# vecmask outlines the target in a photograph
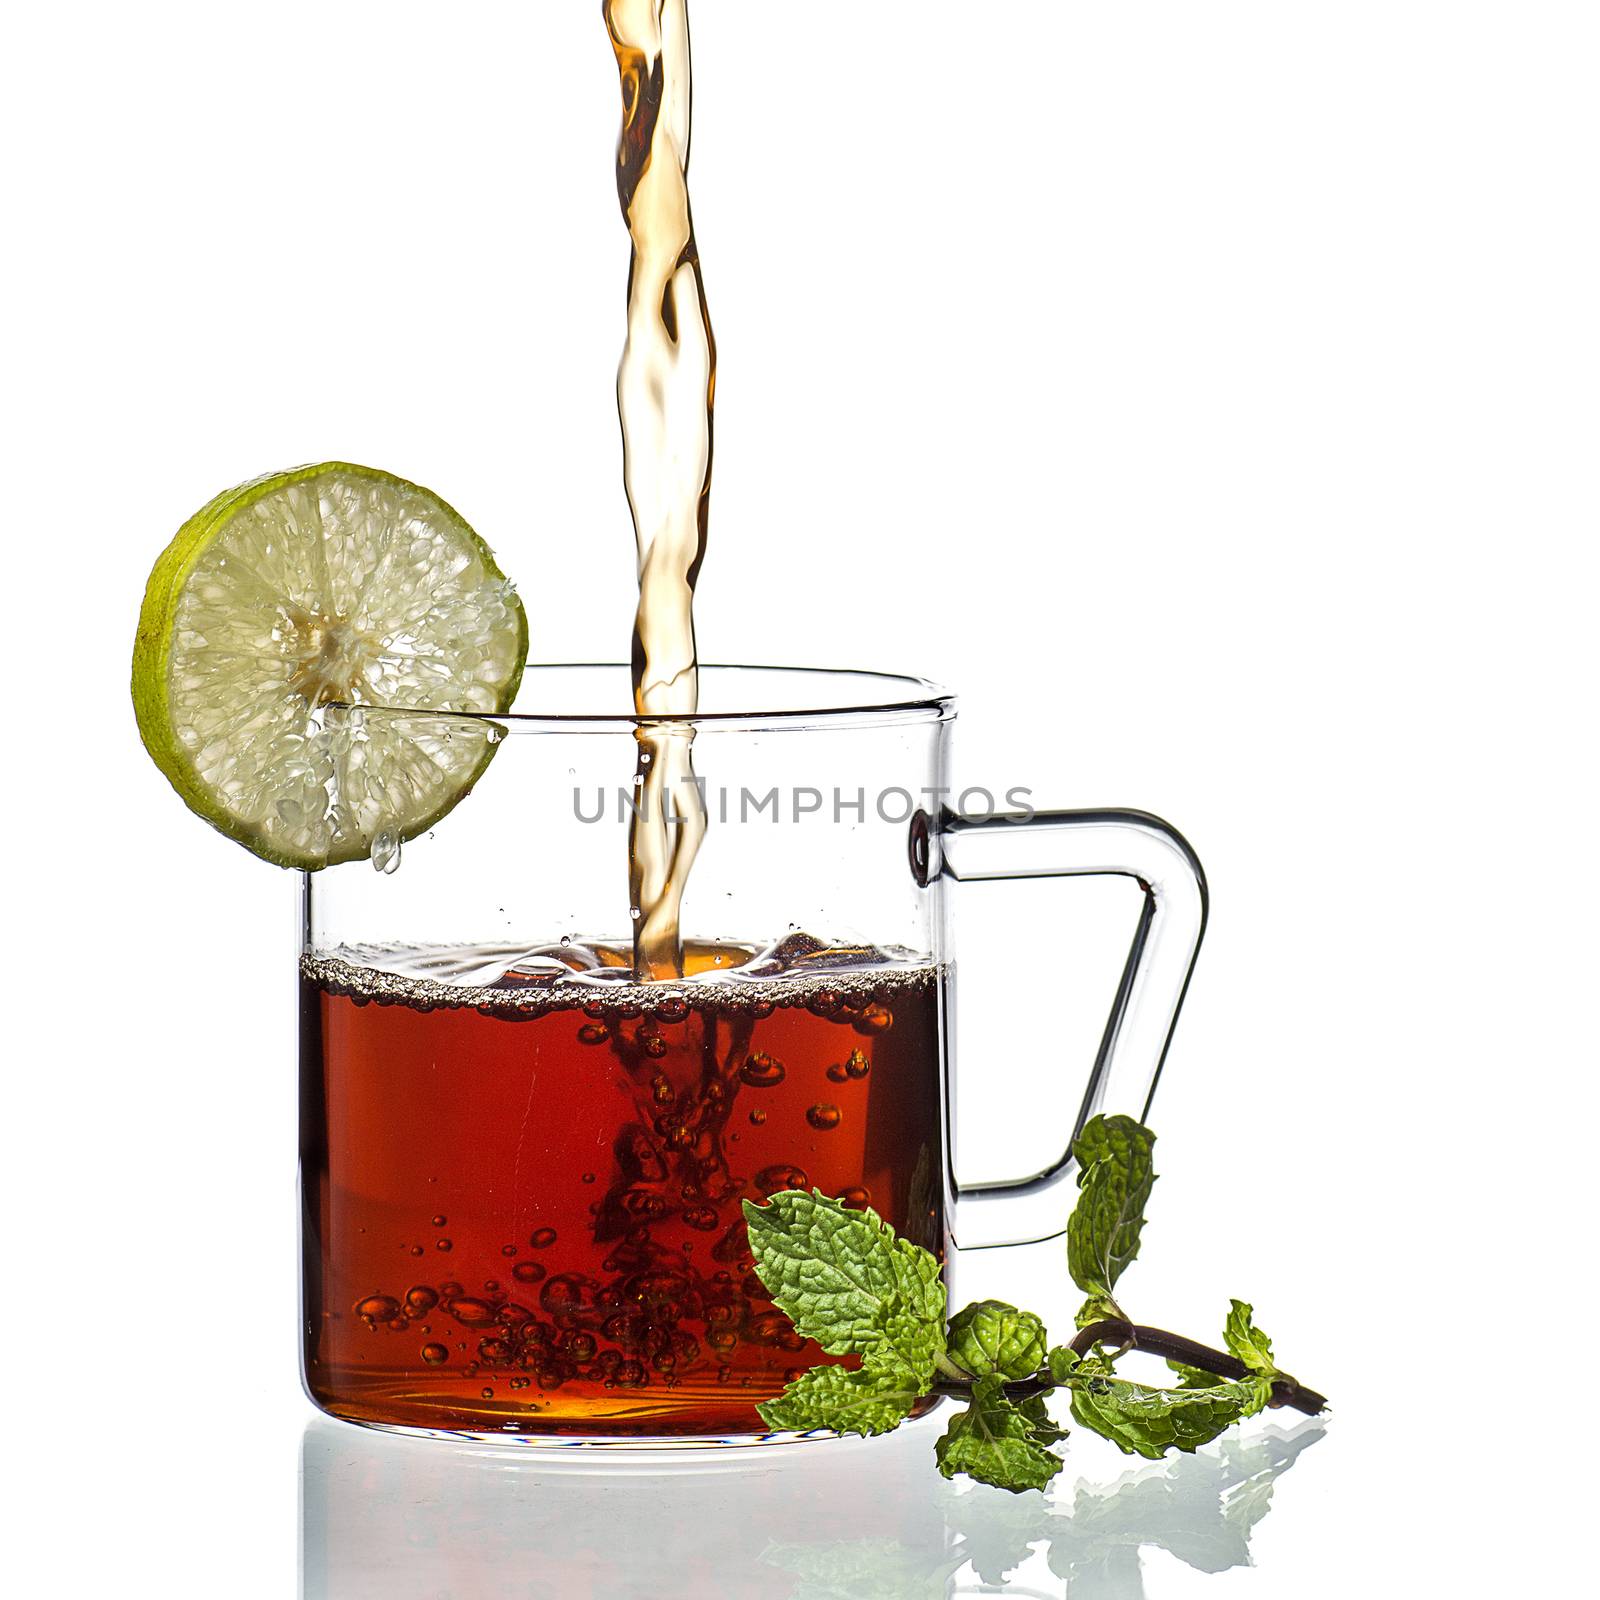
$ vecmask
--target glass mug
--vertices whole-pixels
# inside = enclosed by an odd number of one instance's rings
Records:
[[[702,667],[700,714],[650,722],[655,739],[683,737],[708,825],[683,895],[683,980],[636,984],[628,928],[628,821],[639,800],[640,720],[608,709],[632,703],[626,667],[529,667],[515,714],[496,717],[369,708],[333,710],[347,799],[379,831],[383,797],[365,778],[362,750],[372,739],[403,740],[420,772],[434,743],[481,742],[486,763],[467,802],[394,852],[303,877],[301,1150],[304,1382],[313,1403],[334,1416],[391,1428],[550,1443],[723,1443],[773,1440],[754,1408],[825,1354],[798,1336],[752,1272],[740,1202],[806,1186],[878,1214],[935,1253],[1037,1241],[1062,1231],[1076,1193],[1067,1126],[1058,1161],[1007,1183],[961,1187],[951,1175],[954,988],[949,884],[987,879],[1114,874],[1137,880],[1144,905],[1078,1115],[1146,1111],[1182,1001],[1207,914],[1203,873],[1184,840],[1156,818],[1123,810],[991,814],[989,796],[948,788],[953,697],[920,679],[856,672]]]

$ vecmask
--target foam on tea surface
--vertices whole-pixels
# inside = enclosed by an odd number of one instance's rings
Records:
[[[684,1005],[725,1009],[802,1006],[828,1008],[831,995],[846,1012],[878,991],[931,985],[938,971],[928,958],[897,946],[830,945],[800,931],[760,948],[728,942],[684,941],[682,978],[670,983],[637,982],[626,943],[580,940],[530,946],[519,944],[417,947],[342,946],[301,956],[302,975],[323,987],[359,1000],[424,1008],[471,1007],[510,1017],[600,1005],[654,1012]]]

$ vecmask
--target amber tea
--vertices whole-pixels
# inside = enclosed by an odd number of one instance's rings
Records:
[[[340,1417],[441,1430],[622,1436],[723,1435],[761,1432],[755,1408],[806,1366],[833,1359],[795,1334],[752,1271],[740,1201],[803,1185],[880,1212],[896,1229],[938,1251],[944,1240],[935,968],[870,950],[830,950],[795,934],[767,952],[689,944],[683,983],[633,983],[628,946],[566,946],[531,956],[487,985],[465,988],[424,977],[431,961],[462,966],[461,951],[385,953],[385,972],[340,957],[308,956],[303,965],[306,1380],[316,1403]]]

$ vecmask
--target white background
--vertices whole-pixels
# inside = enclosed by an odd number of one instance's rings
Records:
[[[696,2],[695,209],[721,358],[713,525],[699,614],[704,656],[920,671],[961,692],[960,776],[1031,785],[1042,804],[1137,804],[1176,821],[1207,863],[1214,918],[1156,1111],[1164,1173],[1136,1282],[1144,1315],[1199,1332],[1248,1294],[1288,1360],[1336,1399],[1329,1433],[1280,1485],[1250,1571],[1210,1581],[1259,1596],[1573,1588],[1588,1564],[1576,1506],[1594,1355],[1575,1323],[1592,1279],[1597,323],[1595,25],[1592,7],[1543,3],[873,5]],[[126,691],[127,663],[145,573],[180,521],[219,489],[261,471],[336,455],[396,470],[446,494],[496,547],[528,602],[535,660],[620,655],[631,616],[632,557],[612,402],[627,252],[611,181],[617,87],[597,4],[63,4],[13,12],[0,45],[7,564],[7,1452],[21,1469],[6,1567],[14,1589],[285,1595],[296,1581],[300,1399],[294,1364],[293,882],[197,824],[142,755]],[[590,1593],[480,1526],[469,1551],[373,1560],[369,1583],[309,1570],[307,1594]],[[993,1061],[996,1126],[1031,1124],[1029,1062]],[[1058,1257],[1009,1264],[1008,1292],[1052,1306]],[[1077,1439],[1064,1477],[1109,1481],[1123,1464]],[[1203,1584],[1168,1555],[1147,1556],[1150,1594]],[[705,1592],[790,1594],[735,1564]],[[629,1501],[595,1494],[615,1530]]]

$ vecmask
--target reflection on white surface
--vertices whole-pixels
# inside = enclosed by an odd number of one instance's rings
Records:
[[[938,1417],[875,1441],[845,1440],[731,1451],[535,1458],[515,1450],[388,1435],[318,1419],[305,1430],[302,1455],[302,1593],[305,1600],[515,1600],[710,1597],[749,1600],[931,1600],[991,1593],[1072,1597],[1076,1600],[1141,1600],[1146,1593],[1142,1551],[1161,1550],[1198,1572],[1215,1573],[1250,1564],[1250,1531],[1269,1510],[1274,1483],[1325,1430],[1312,1420],[1286,1430],[1264,1424],[1196,1455],[1156,1463],[1101,1484],[1068,1481],[1049,1498],[946,1483],[933,1471],[932,1442],[944,1424]]]

